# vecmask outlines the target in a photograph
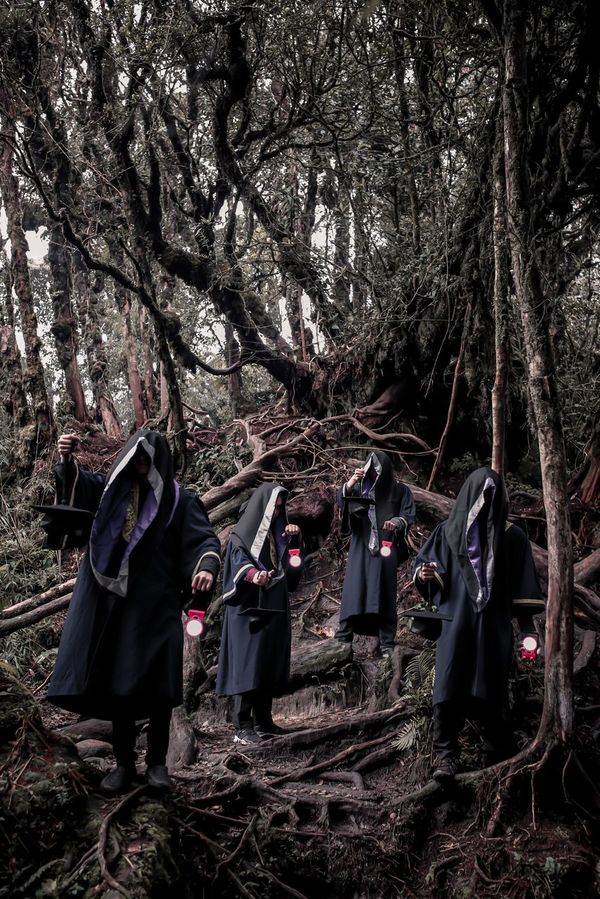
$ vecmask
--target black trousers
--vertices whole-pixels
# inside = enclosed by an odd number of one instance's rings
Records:
[[[151,714],[147,734],[147,750],[145,760],[148,767],[165,764],[168,748],[172,708],[159,708]],[[117,765],[129,768],[135,767],[136,757],[135,745],[136,741],[136,718],[129,715],[121,715],[112,721],[113,735],[113,749]]]
[[[458,758],[460,752],[459,735],[464,725],[465,717],[472,719],[476,724],[481,734],[485,759],[487,764],[492,764],[510,755],[511,743],[511,730],[506,714],[496,704],[479,699],[470,698],[466,701],[453,700],[433,705],[433,753],[439,758]]]
[[[395,645],[395,639],[397,627],[397,622],[381,621],[379,628],[379,639],[381,649],[393,649]],[[354,637],[354,633],[348,620],[342,621],[341,622],[334,636],[338,641],[351,643]]]
[[[259,689],[234,695],[232,720],[236,730],[251,729],[255,726],[267,726],[272,724],[272,695],[264,690]]]

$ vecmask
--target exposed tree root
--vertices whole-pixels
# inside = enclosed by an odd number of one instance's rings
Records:
[[[146,790],[146,786],[140,786],[129,793],[118,802],[104,818],[100,828],[96,850],[98,862],[102,876],[107,884],[128,899],[130,895],[123,885],[116,880],[110,873],[108,869],[108,864],[106,856],[106,849],[110,825],[116,816],[137,797]]]
[[[292,780],[295,781],[317,774],[351,757],[364,750],[391,740],[391,735],[384,736],[362,743],[352,745],[346,749],[327,760],[309,767],[298,768],[270,782],[270,786],[276,786]]]

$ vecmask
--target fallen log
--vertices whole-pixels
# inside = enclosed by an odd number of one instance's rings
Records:
[[[269,786],[274,787],[292,781],[298,781],[327,770],[335,765],[352,757],[366,749],[372,748],[390,740],[391,734],[387,734],[368,741],[354,744],[338,753],[335,756],[313,765],[300,767],[270,781]]]
[[[352,716],[345,720],[334,724],[299,730],[295,732],[277,737],[269,742],[269,747],[276,751],[278,748],[287,749],[312,746],[318,743],[333,739],[338,739],[353,733],[376,729],[397,723],[414,713],[414,707],[405,701],[401,701],[391,708],[371,713],[357,713],[352,710]]]
[[[6,620],[0,620],[0,636],[6,636],[18,630],[36,623],[68,607],[73,594],[69,593],[30,611]]]
[[[308,648],[292,653],[290,676],[286,693],[290,693],[307,684],[313,684],[329,677],[352,660],[352,648],[350,643],[345,644],[337,640],[326,640],[309,644]]]
[[[0,611],[0,621],[10,619],[32,610],[47,603],[52,600],[71,592],[75,584],[75,578],[72,578],[60,584],[55,586],[46,591],[35,596],[9,606]]]
[[[600,578],[600,547],[574,565],[574,578],[577,583],[586,586]]]
[[[232,517],[237,517],[240,507],[250,496],[250,491],[246,490],[241,492],[232,498],[213,508],[208,515],[210,523],[214,526]]]

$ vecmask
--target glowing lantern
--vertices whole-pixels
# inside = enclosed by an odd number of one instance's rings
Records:
[[[535,660],[539,653],[539,642],[537,636],[533,635],[528,635],[523,640],[521,648],[521,658],[528,660]]]
[[[203,620],[205,616],[205,611],[189,609],[188,616],[189,619],[186,625],[186,631],[189,636],[194,637],[198,637],[202,635],[204,628]]]
[[[302,564],[302,559],[300,555],[300,548],[290,548],[289,551],[289,563],[290,567],[295,568],[299,568]]]

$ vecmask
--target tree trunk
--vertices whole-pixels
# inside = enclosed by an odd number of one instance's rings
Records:
[[[55,339],[55,345],[59,363],[64,374],[68,413],[80,422],[88,422],[89,415],[82,386],[77,355],[77,324],[71,298],[72,286],[69,253],[61,225],[55,224],[50,229],[50,238],[48,248],[48,259],[52,283],[52,295],[53,320],[51,331]]]
[[[23,383],[32,399],[36,428],[35,441],[32,445],[32,452],[36,453],[39,448],[49,445],[53,438],[53,425],[51,409],[46,388],[41,357],[41,347],[31,285],[27,255],[27,243],[23,226],[18,182],[12,168],[15,136],[13,124],[7,119],[3,124],[0,143],[0,183],[7,219],[8,233],[11,243],[11,260],[14,290],[17,297],[27,366]]]
[[[405,61],[406,55],[403,32],[406,30],[404,20],[397,21],[393,20],[390,26],[392,38],[395,77],[398,94],[398,101],[400,121],[400,138],[404,157],[403,168],[406,172],[406,185],[410,203],[412,230],[412,243],[415,256],[420,255],[421,244],[420,223],[420,202],[415,178],[413,161],[414,155],[411,144],[409,126],[411,115],[406,88],[406,70]]]
[[[337,196],[333,211],[334,228],[333,293],[333,299],[339,310],[347,310],[350,306],[350,282],[348,277],[350,249],[350,224],[349,220],[350,206],[347,181],[339,167],[336,172],[337,184]]]
[[[157,395],[155,382],[154,363],[154,354],[152,344],[152,337],[148,322],[147,310],[141,306],[139,319],[140,323],[140,338],[143,349],[144,373],[143,399],[146,419],[150,419],[155,417],[157,413]]]
[[[503,153],[502,142],[498,140],[494,156],[493,175],[493,226],[494,280],[493,293],[495,332],[495,379],[492,391],[492,467],[500,476],[504,475],[505,457],[506,406],[507,396],[508,374],[508,271],[506,252],[507,237],[506,233],[505,188]]]
[[[113,401],[108,378],[108,360],[103,342],[100,323],[104,316],[104,310],[100,299],[101,289],[95,291],[90,282],[90,274],[84,261],[78,251],[73,252],[73,262],[74,294],[83,335],[89,375],[94,403],[101,419],[106,434],[112,438],[123,439],[123,429]]]
[[[16,339],[13,304],[12,299],[12,280],[6,252],[4,246],[5,240],[0,237],[0,262],[4,276],[5,297],[4,302],[4,309],[0,311],[0,395],[2,399],[2,404],[15,430],[30,424],[31,418],[23,383],[23,373],[21,357]]]
[[[354,276],[352,282],[352,308],[356,317],[362,315],[367,300],[368,266],[369,261],[367,232],[365,224],[367,212],[363,194],[363,185],[361,181],[355,187],[353,195],[354,254]]]
[[[546,654],[544,707],[536,744],[551,737],[564,744],[570,741],[573,728],[573,701],[572,678],[573,652],[573,566],[565,452],[555,373],[549,336],[547,299],[543,291],[534,242],[535,237],[529,192],[528,147],[527,45],[526,36],[527,7],[516,0],[504,0],[504,53],[505,77],[503,95],[504,137],[508,231],[515,291],[521,316],[528,367],[528,382],[537,433],[541,467],[543,495],[547,521],[548,559],[548,595],[546,619]]]
[[[131,302],[129,292],[115,281],[114,292],[115,301],[122,318],[126,355],[128,380],[133,411],[135,428],[142,428],[145,418],[143,400],[143,391],[138,362],[136,341],[131,318]],[[109,248],[113,259],[116,265],[122,268],[124,264],[124,254],[115,241],[110,241]]]
[[[238,370],[228,376],[228,391],[233,415],[237,417],[243,394],[243,384],[242,371]],[[234,329],[226,319],[225,324],[225,365],[228,367],[234,364],[239,360],[240,350],[239,344],[235,336]]]

